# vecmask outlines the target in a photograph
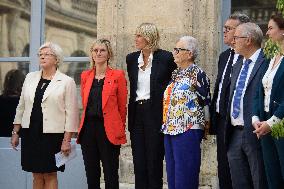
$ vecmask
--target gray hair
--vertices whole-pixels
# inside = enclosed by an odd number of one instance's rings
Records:
[[[39,51],[40,51],[45,48],[50,48],[50,49],[55,56],[58,62],[56,66],[57,66],[58,68],[59,64],[63,63],[63,51],[61,47],[59,45],[52,42],[48,42],[44,43],[44,44],[40,46]]]
[[[234,13],[230,15],[228,19],[237,20],[242,24],[243,23],[251,22],[250,21],[250,19],[247,15],[240,12],[234,12]]]
[[[179,41],[181,41],[185,42],[185,46],[186,44],[185,48],[191,51],[193,55],[193,60],[194,60],[197,58],[199,51],[198,47],[198,43],[197,39],[191,36],[184,36],[180,38]]]
[[[259,47],[261,46],[262,41],[263,37],[263,33],[259,26],[257,24],[250,22],[248,23],[244,23],[238,26],[238,28],[240,27],[242,35],[248,37],[250,37],[255,44],[256,45]]]

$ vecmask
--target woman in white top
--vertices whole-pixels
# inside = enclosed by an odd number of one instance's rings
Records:
[[[261,142],[265,167],[266,174],[268,183],[270,189],[284,188],[284,138],[277,138],[272,137],[270,133],[273,126],[281,121],[284,117],[284,95],[283,91],[284,85],[284,61],[283,57],[284,47],[284,20],[283,16],[279,15],[273,15],[270,20],[268,24],[268,29],[267,34],[271,40],[276,42],[280,45],[281,49],[281,53],[274,56],[274,58],[267,62],[268,66],[264,73],[263,79],[255,97],[254,104],[254,115],[252,118],[252,124],[255,129],[254,133],[256,133]]]
[[[60,46],[53,43],[48,42],[39,47],[39,64],[42,70],[29,73],[25,79],[22,90],[14,121],[14,127],[12,132],[11,145],[15,150],[19,143],[19,130],[21,135],[21,164],[24,171],[33,172],[33,189],[58,189],[57,171],[64,171],[64,166],[56,167],[55,160],[55,154],[61,151],[65,155],[69,155],[71,148],[70,142],[72,134],[77,131],[79,123],[79,118],[76,91],[76,85],[73,79],[62,73],[58,70],[58,66],[63,60],[63,52]]]

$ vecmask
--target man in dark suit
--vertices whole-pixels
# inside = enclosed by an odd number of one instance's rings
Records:
[[[239,13],[233,13],[228,19],[225,24],[223,28],[224,38],[224,43],[230,47],[226,50],[220,54],[218,64],[218,72],[215,84],[214,92],[210,108],[211,120],[211,134],[216,134],[217,140],[217,153],[218,169],[219,185],[220,189],[230,189],[232,188],[230,172],[227,157],[227,153],[226,146],[224,142],[225,125],[225,119],[228,106],[229,89],[230,83],[231,67],[237,60],[240,56],[234,52],[232,42],[235,29],[238,25],[242,23],[249,22],[249,17],[243,14]]]
[[[150,23],[143,23],[136,29],[135,41],[136,47],[139,51],[128,54],[126,58],[127,68],[130,84],[130,95],[128,107],[128,127],[130,134],[135,176],[135,189],[162,189],[163,185],[163,160],[164,154],[163,135],[161,132],[163,111],[163,94],[171,78],[172,71],[176,68],[172,54],[172,53],[158,48],[158,44],[159,36],[158,31],[155,25]]]
[[[245,23],[238,26],[235,31],[233,43],[235,51],[243,56],[243,60],[238,61],[233,67],[231,79],[229,98],[229,106],[227,120],[227,125],[225,141],[228,146],[228,152],[227,152],[231,175],[233,189],[265,189],[267,188],[262,155],[260,144],[256,136],[253,132],[252,119],[251,121],[253,106],[253,99],[256,88],[260,85],[262,71],[265,67],[265,60],[264,55],[261,49],[261,44],[263,35],[259,26],[253,23]]]

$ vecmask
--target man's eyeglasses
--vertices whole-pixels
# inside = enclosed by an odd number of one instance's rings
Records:
[[[38,53],[37,56],[40,57],[49,57],[56,56],[54,54],[50,53]]]
[[[173,48],[173,52],[176,54],[177,54],[181,51],[190,51],[190,50],[182,48]]]
[[[248,38],[248,36],[233,36],[233,40],[235,41],[237,39],[244,38]]]
[[[235,27],[225,26],[223,28],[223,32],[228,32],[232,30],[237,29]]]

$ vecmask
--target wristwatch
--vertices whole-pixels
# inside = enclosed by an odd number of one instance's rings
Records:
[[[12,135],[16,135],[14,134],[18,135],[18,132],[17,132],[13,130],[12,131]]]

